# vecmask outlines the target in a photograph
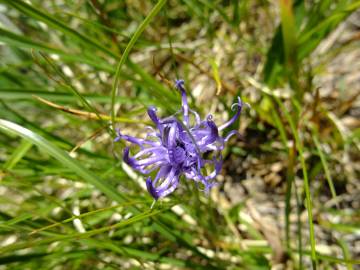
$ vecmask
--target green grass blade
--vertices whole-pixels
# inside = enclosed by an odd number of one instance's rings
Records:
[[[71,80],[66,76],[63,73],[58,66],[56,66],[54,62],[51,58],[44,54],[40,52],[40,54],[45,60],[61,78],[63,81],[65,85],[67,90],[68,90],[75,95],[74,96],[78,98],[81,103],[89,110],[94,113],[103,125],[103,126],[107,126],[104,120],[101,116],[97,110],[89,101],[85,99],[81,93],[75,88],[71,82]]]
[[[214,1],[212,1],[200,0],[199,2],[203,5],[208,7],[211,10],[216,10],[220,15],[229,25],[234,26],[233,22],[232,21],[228,16],[226,13],[226,11],[220,7],[222,5],[220,5]]]
[[[72,241],[75,239],[82,239],[89,238],[96,235],[107,231],[121,228],[154,216],[170,208],[166,208],[161,210],[149,210],[143,213],[138,214],[126,220],[120,222],[113,225],[100,228],[89,231],[82,233],[77,233],[52,237],[38,240],[30,241],[23,243],[16,243],[6,246],[0,248],[0,252],[3,253],[26,248],[30,246],[39,245],[44,245],[52,243],[58,241]]]
[[[293,7],[292,0],[280,0],[280,10],[281,22],[282,36],[284,45],[285,59],[285,72],[288,77],[289,84],[296,94],[298,99],[301,100],[302,96],[302,89],[299,85],[298,78],[298,74],[299,70],[297,52],[297,31]]]
[[[10,6],[16,9],[26,15],[36,20],[43,22],[54,29],[58,30],[70,38],[75,40],[85,48],[91,48],[102,52],[106,55],[115,58],[116,60],[123,58],[121,65],[125,64],[127,59],[126,54],[129,54],[133,46],[141,33],[146,27],[151,20],[166,2],[165,0],[159,1],[150,14],[146,18],[139,27],[137,31],[132,38],[132,42],[128,44],[128,50],[124,53],[122,57],[108,48],[104,47],[96,41],[69,27],[65,23],[58,19],[22,1],[0,0]],[[114,72],[108,63],[97,55],[96,60],[86,57],[82,57],[82,62],[87,63],[91,65],[113,73]],[[158,83],[152,76],[148,74],[137,65],[133,63],[128,66],[137,73],[139,70],[142,72],[141,77],[146,76],[147,83],[151,82],[152,85],[158,85]],[[164,96],[174,101],[174,96],[167,91],[163,91],[157,95],[162,97],[162,105],[170,108],[171,106],[167,105],[169,100],[166,103]],[[76,61],[76,56],[70,55],[62,54],[62,58]],[[124,76],[120,68],[116,77]],[[165,87],[157,87],[156,90],[163,90]],[[87,53],[90,55],[96,55],[91,51]],[[115,102],[114,97],[113,97],[111,102]],[[30,43],[25,46],[30,47]],[[113,96],[116,93],[112,93]]]
[[[296,53],[296,28],[293,10],[292,0],[280,0],[280,11],[281,21],[282,35],[284,44],[285,52],[285,57],[290,66],[294,67],[293,66],[297,64]]]
[[[344,260],[348,260],[347,261],[351,260],[351,257],[348,245],[347,244],[345,241],[339,239],[337,242],[338,242],[343,252]],[[350,262],[346,262],[346,264],[347,270],[353,270],[353,267],[351,263]]]
[[[125,201],[125,197],[116,191],[116,189],[108,185],[91,172],[84,167],[76,160],[70,157],[67,153],[37,134],[15,123],[6,120],[0,119],[0,129],[1,129],[15,135],[17,135],[29,141],[33,144],[39,147],[40,150],[44,151],[49,154],[56,159],[66,167],[72,170],[79,176],[89,183],[95,186],[99,190],[105,194],[113,200],[121,203]]]
[[[314,228],[312,210],[312,204],[309,184],[308,175],[306,164],[303,151],[303,146],[299,136],[299,132],[296,128],[294,121],[287,109],[279,99],[275,95],[274,97],[277,103],[283,112],[286,118],[289,123],[291,129],[295,140],[296,146],[298,152],[303,174],[305,194],[306,198],[306,206],[308,215],[309,223],[310,242],[311,246],[311,256],[313,267],[313,269],[316,269],[316,265],[317,259],[315,245],[316,247]]]
[[[219,95],[222,89],[222,85],[220,77],[219,68],[215,60],[216,59],[210,59],[210,63],[212,68],[213,73],[213,77],[216,83],[217,89],[216,95]]]
[[[92,215],[97,214],[104,211],[114,210],[117,208],[123,207],[127,207],[133,205],[149,203],[148,201],[135,201],[131,202],[128,202],[109,207],[105,208],[98,209],[84,213],[79,215],[73,216],[60,222],[54,223],[38,229],[34,230],[31,234],[33,234],[46,230],[53,228],[72,221],[76,219],[79,219],[87,217]]]
[[[0,28],[0,41],[1,41],[9,45],[18,47],[42,50],[45,51],[52,53],[60,54],[64,54],[61,50],[52,46],[47,44],[43,44],[39,42],[36,42],[30,39],[23,35],[19,35],[6,30],[2,28]]]
[[[26,140],[22,140],[21,144],[16,149],[10,157],[11,158],[8,158],[3,167],[3,168],[8,170],[13,168],[26,154],[30,149],[33,144],[30,142]]]
[[[4,29],[0,28],[0,41],[1,41],[11,46],[24,49],[34,49],[58,55],[63,59],[68,62],[77,63],[84,63],[95,68],[106,71],[111,73],[115,73],[115,69],[109,64],[104,61],[96,61],[88,57],[84,57],[84,56],[80,54],[76,54],[62,50],[62,49],[55,47],[50,44],[46,44],[38,41],[35,41],[23,35],[21,35],[8,31]]]
[[[175,113],[174,112],[176,111],[176,107],[174,110],[173,106],[179,106],[179,100],[173,93],[175,92],[170,92],[168,88],[166,87],[161,83],[156,80],[150,75],[141,67],[137,65],[130,60],[128,60],[127,63],[129,67],[130,68],[139,75],[147,87],[150,87],[157,90],[153,92],[150,92],[151,95],[156,96],[156,100],[158,100],[162,106],[169,110],[169,112]]]
[[[329,168],[327,163],[326,158],[323,152],[318,138],[316,132],[315,134],[315,130],[313,130],[312,135],[313,140],[317,149],[325,174],[330,190],[332,197],[336,203],[337,207],[339,207],[338,203],[336,198],[337,198],[335,187],[333,182]]]
[[[295,122],[289,112],[280,99],[269,90],[269,88],[263,85],[259,84],[255,81],[248,79],[248,81],[256,87],[260,89],[263,93],[270,96],[274,98],[280,109],[283,113],[290,126],[291,131],[292,131],[295,142],[296,147],[298,152],[303,174],[304,181],[304,185],[306,200],[306,206],[308,214],[309,224],[309,229],[311,249],[311,256],[314,270],[316,267],[317,259],[315,245],[316,247],[314,228],[312,212],[312,204],[309,184],[308,175],[305,159],[303,153],[303,146],[299,136],[299,133],[296,127]]]
[[[295,162],[295,157],[294,148],[289,148],[288,151],[288,162],[286,178],[286,184],[285,205],[285,228],[286,244],[289,251],[290,249],[290,223],[291,205],[291,201],[292,189],[295,176],[295,168],[294,170]]]
[[[115,122],[115,118],[116,114],[115,109],[115,99],[117,95],[117,91],[120,79],[120,74],[122,67],[125,63],[128,57],[130,52],[138,39],[147,26],[150,22],[152,20],[165,4],[167,0],[159,0],[158,2],[143,21],[142,22],[137,29],[129,42],[126,47],[124,52],[121,57],[116,70],[114,81],[112,86],[111,99],[112,100],[111,105],[111,114],[113,126],[114,126]]]
[[[274,123],[277,128],[278,129],[281,140],[285,149],[289,148],[288,147],[287,142],[288,144],[288,137],[287,137],[285,128],[283,123],[276,109],[277,108],[272,108],[271,111],[271,115],[273,119]]]
[[[74,30],[66,25],[66,24],[42,11],[39,9],[20,0],[15,1],[9,0],[0,0],[0,2],[3,2],[12,7],[32,18],[43,22],[51,27],[60,31],[78,41],[86,45],[103,52],[114,57],[117,57],[117,55],[109,49],[103,46],[96,41]]]
[[[350,15],[360,7],[360,1],[356,1],[343,7],[342,6],[341,2],[337,4],[341,7],[332,9],[334,10],[330,16],[326,16],[321,22],[319,19],[301,33],[298,40],[299,42],[299,59],[302,59],[308,56],[320,43],[323,39],[327,36],[342,22]]]
[[[48,100],[56,102],[71,103],[76,103],[77,100],[75,99],[73,94],[69,94],[68,92],[55,92],[47,91],[44,89],[22,88],[0,88],[0,99],[4,100],[10,100],[14,101],[19,100],[34,100],[34,96],[40,97]],[[121,104],[138,104],[136,105],[145,104],[151,104],[147,99],[143,98],[133,98],[122,96],[117,96],[115,101]],[[89,94],[81,94],[85,99],[93,102],[106,103],[106,104],[111,102],[111,98],[105,95]]]

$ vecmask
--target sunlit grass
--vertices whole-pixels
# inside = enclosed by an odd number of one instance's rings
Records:
[[[334,269],[339,266],[354,270],[360,262],[353,251],[360,222],[356,202],[358,164],[354,161],[359,150],[359,132],[354,115],[357,94],[351,91],[354,87],[350,68],[331,75],[342,83],[342,88],[335,86],[329,91],[319,83],[338,54],[350,57],[359,55],[359,41],[348,19],[360,6],[360,1],[277,1],[165,1],[76,1],[0,0],[0,162],[0,269],[67,269],[269,269],[276,264],[292,269]],[[174,79],[183,78],[189,91],[189,102],[203,114],[216,112],[216,123],[225,122],[233,113],[230,106],[238,95],[251,106],[244,108],[238,128],[242,139],[233,139],[224,151],[224,167],[218,179],[220,185],[206,195],[192,182],[182,179],[178,189],[169,197],[154,204],[145,187],[143,178],[121,161],[124,144],[114,144],[114,127],[140,135],[149,121],[144,116],[149,105],[157,105],[160,115],[168,115],[180,109],[180,96],[173,86]],[[348,32],[343,41],[340,30]]]

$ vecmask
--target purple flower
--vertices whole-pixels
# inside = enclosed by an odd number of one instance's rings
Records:
[[[208,115],[205,120],[201,120],[198,113],[189,108],[183,80],[176,80],[175,87],[181,92],[182,102],[182,109],[172,116],[161,119],[156,115],[156,108],[152,106],[148,108],[148,114],[150,118],[156,126],[156,130],[150,127],[145,139],[143,139],[121,134],[119,130],[115,141],[122,139],[139,146],[141,150],[131,157],[129,147],[124,148],[123,160],[134,169],[143,174],[148,175],[157,170],[154,180],[149,176],[146,181],[147,189],[154,199],[158,199],[166,196],[175,190],[180,180],[182,174],[189,180],[193,180],[197,184],[203,185],[203,189],[207,192],[212,186],[216,185],[214,178],[220,171],[222,167],[222,157],[221,153],[225,143],[232,135],[237,134],[236,130],[230,131],[224,138],[218,133],[233,124],[239,117],[242,107],[242,101],[238,96],[238,103],[232,104],[232,110],[237,106],[237,112],[229,121],[218,127],[212,120],[212,115]],[[177,117],[181,112],[182,120]],[[191,122],[191,114],[194,118]]]

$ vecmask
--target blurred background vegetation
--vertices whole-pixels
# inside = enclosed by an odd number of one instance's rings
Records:
[[[360,259],[360,183],[359,179],[360,51],[360,1],[306,0],[291,1],[241,0],[166,0],[153,1],[131,0],[0,0],[0,211],[0,269],[349,269],[357,269]],[[123,163],[121,157],[123,145],[113,143],[113,127],[121,128],[125,134],[142,135],[149,120],[145,113],[148,105],[158,106],[162,116],[175,112],[180,106],[180,98],[172,84],[175,78],[184,78],[193,105],[204,117],[210,111],[215,117],[215,122],[222,123],[232,115],[230,106],[239,94],[251,107],[245,109],[237,126],[242,136],[231,140],[224,152],[224,167],[217,180],[220,184],[207,196],[198,190],[194,184],[183,179],[176,192],[150,209],[152,200],[144,188],[144,180]]]

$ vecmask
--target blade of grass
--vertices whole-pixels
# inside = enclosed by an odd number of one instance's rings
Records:
[[[67,54],[61,50],[50,45],[37,42],[34,41],[30,39],[23,35],[16,34],[12,32],[6,30],[0,27],[0,41],[1,41],[12,46],[27,48],[32,48],[45,51],[52,53],[59,54]]]
[[[66,167],[71,169],[86,181],[94,186],[115,201],[122,203],[126,200],[125,195],[118,193],[115,188],[108,185],[84,167],[82,166],[80,162],[70,157],[67,153],[43,138],[37,134],[15,123],[6,120],[0,119],[0,129],[8,132],[14,135],[17,135],[29,141],[40,148],[42,150],[49,154],[62,163]]]
[[[356,259],[348,259],[338,258],[334,256],[327,255],[317,252],[317,256],[319,260],[321,260],[329,262],[344,264],[360,265],[360,260]],[[307,250],[303,252],[306,255],[310,255],[311,257],[311,251]]]
[[[288,251],[290,250],[290,224],[291,204],[291,200],[292,188],[295,176],[294,172],[295,172],[294,168],[295,164],[295,151],[294,147],[292,147],[288,149],[288,162],[286,180],[286,184],[285,205],[285,225],[286,243]]]
[[[36,96],[52,101],[63,102],[69,103],[70,102],[76,102],[76,99],[74,99],[74,95],[67,92],[53,92],[45,90],[34,89],[30,88],[0,88],[0,99],[5,100],[17,100],[22,99],[29,100],[33,100],[35,95]],[[147,99],[143,98],[135,98],[137,99],[121,96],[116,97],[116,102],[123,104],[146,104],[150,105],[150,103]],[[111,101],[109,96],[93,94],[82,94],[85,99],[90,101],[97,102],[110,103]]]
[[[224,20],[225,21],[231,26],[235,26],[234,25],[232,21],[227,15],[225,10],[220,7],[221,5],[215,1],[213,1],[199,0],[199,2],[205,6],[206,6],[211,10],[216,10]],[[201,11],[201,7],[200,5],[200,9]]]
[[[298,98],[301,100],[302,94],[300,93],[301,89],[298,82],[298,71],[297,46],[297,37],[296,39],[297,30],[295,22],[295,16],[294,16],[292,0],[280,0],[280,9],[281,23],[282,35],[284,46],[285,57],[287,69],[286,70],[288,74],[288,79],[291,86],[295,91]]]
[[[13,168],[26,154],[30,149],[33,144],[32,143],[28,141],[23,139],[21,143],[16,149],[13,153],[6,161],[3,167],[3,169],[9,170]]]
[[[302,239],[303,239],[301,214],[302,212],[302,205],[299,192],[297,191],[299,190],[297,186],[295,180],[294,183],[294,191],[296,204],[297,212],[297,232],[298,240],[297,238],[298,244],[299,264],[299,269],[302,270],[303,268],[303,243]]]
[[[88,57],[85,57],[81,54],[76,54],[62,50],[62,49],[54,47],[50,44],[41,43],[41,42],[33,40],[23,35],[16,34],[7,30],[0,28],[0,41],[1,41],[11,46],[24,49],[35,49],[46,52],[51,53],[58,55],[63,59],[69,62],[80,63],[84,63],[98,69],[113,73],[115,72],[114,68],[111,65],[104,61],[96,61]]]
[[[316,246],[314,230],[313,218],[312,213],[312,206],[310,190],[307,169],[303,151],[303,146],[299,136],[299,133],[297,129],[294,121],[288,110],[277,96],[267,87],[261,84],[250,78],[248,81],[250,83],[255,87],[260,90],[265,94],[273,98],[276,102],[283,113],[290,126],[295,142],[296,147],[298,152],[302,170],[303,174],[305,194],[306,200],[306,205],[308,216],[309,228],[311,251],[311,256],[313,269],[316,269],[316,265],[317,259],[315,246]]]
[[[282,35],[284,44],[285,52],[285,57],[290,66],[295,67],[296,63],[296,28],[293,10],[292,0],[280,0],[280,11],[281,21]]]
[[[343,252],[344,260],[345,260],[349,261],[351,256],[350,255],[349,248],[346,242],[340,239],[337,240],[337,241],[339,244]],[[347,270],[353,270],[353,268],[351,263],[346,263]]]
[[[118,54],[96,42],[95,40],[91,39],[69,27],[65,23],[54,17],[22,1],[0,0],[0,2],[3,2],[35,20],[40,21],[68,36],[77,41],[84,46],[85,51],[89,46],[94,49],[102,52],[106,55],[111,57],[117,60],[122,58]],[[146,83],[150,83],[152,85],[160,85],[155,79],[136,64],[133,63],[128,67],[137,73],[141,72],[140,76],[145,77]],[[164,87],[155,87],[162,92],[158,94],[163,102],[161,104],[165,107],[171,110],[171,105],[168,101],[175,101],[174,96],[167,91],[164,92]],[[166,0],[162,0],[152,9],[153,14],[149,14],[139,27],[138,30],[141,30],[140,27],[147,27],[143,24],[148,24],[147,19],[150,21],[152,19],[149,15],[155,16],[156,11],[155,7],[160,8],[160,4],[165,4]],[[106,61],[99,57],[95,60],[90,62],[101,63],[101,67],[104,65],[109,66]],[[132,77],[126,76],[119,69],[119,74],[116,76],[122,76],[126,78],[133,79]],[[87,50],[89,56],[96,55],[93,51]],[[138,37],[134,35],[133,38],[135,43]],[[133,44],[128,50],[129,53]],[[111,74],[114,71],[110,70]],[[111,102],[114,102],[113,97]],[[138,33],[141,34],[142,30]],[[124,58],[123,62],[126,62]]]
[[[156,96],[156,100],[158,100],[163,103],[162,106],[166,108],[168,111],[173,113],[177,110],[172,107],[178,104],[178,100],[173,93],[170,92],[168,88],[167,88],[161,83],[156,80],[150,75],[142,68],[138,65],[137,65],[130,60],[128,60],[127,63],[128,66],[141,77],[144,82],[146,86],[150,86],[158,91],[152,92],[149,94]]]
[[[67,260],[70,258],[75,258],[87,256],[91,257],[96,255],[96,250],[86,250],[83,249],[79,250],[72,250],[69,252],[62,252],[40,253],[30,253],[22,255],[13,255],[0,257],[0,265],[7,265],[11,263],[20,262],[28,262],[33,260],[48,259],[53,259],[59,256],[62,258],[66,258]]]
[[[332,197],[336,203],[337,208],[339,208],[339,203],[338,205],[337,197],[334,184],[331,176],[329,168],[327,163],[326,158],[322,150],[316,131],[313,128],[312,130],[312,137],[318,152],[325,174],[330,190]]]
[[[59,20],[35,7],[24,2],[20,0],[16,1],[10,0],[0,0],[0,2],[3,2],[12,7],[25,14],[30,17],[43,22],[51,27],[60,31],[78,41],[84,44],[93,48],[101,51],[113,57],[117,58],[116,54],[96,41],[80,33],[69,27],[64,23]]]
[[[34,130],[38,133],[45,137],[45,139],[47,138],[55,141],[57,146],[59,146],[72,149],[74,146],[73,144],[61,137],[55,135],[50,132],[47,131],[34,123],[30,121],[21,114],[13,109],[5,103],[0,99],[0,103],[2,106],[0,113],[3,112],[7,112],[7,115],[10,115],[11,119],[16,119],[16,121],[20,122],[25,125],[32,128]],[[92,154],[89,152],[87,152],[87,154]],[[1,117],[5,117],[2,114]]]
[[[149,203],[146,201],[142,201],[144,202],[139,201],[135,201],[133,202],[129,202],[105,208],[97,209],[96,210],[87,212],[79,215],[73,216],[60,222],[54,223],[50,225],[37,229],[30,233],[31,234],[35,234],[39,232],[53,228],[72,221],[76,219],[78,219],[86,217],[102,212],[116,209],[117,208],[144,203]]]
[[[101,116],[94,106],[87,101],[83,96],[73,85],[68,77],[57,67],[52,59],[43,53],[40,52],[40,54],[43,58],[53,69],[61,78],[62,79],[66,89],[70,90],[70,92],[74,94],[74,96],[78,98],[84,106],[96,115],[96,116],[105,127],[107,125],[106,124]],[[38,62],[37,59],[36,62]]]
[[[87,246],[92,246],[97,247],[101,249],[108,249],[115,253],[117,253],[124,256],[125,255],[132,257],[141,259],[146,262],[151,261],[162,263],[166,263],[172,265],[180,267],[191,267],[188,269],[210,269],[206,266],[204,266],[193,263],[191,260],[187,261],[182,260],[165,256],[160,253],[149,252],[131,247],[127,246],[121,246],[116,243],[100,241],[97,239],[84,239],[82,242],[86,243]]]
[[[5,225],[10,226],[15,225],[15,224],[23,222],[25,220],[31,219],[33,216],[32,214],[28,213],[23,213],[25,214],[21,214],[21,215],[14,218],[9,219],[11,220],[2,221],[1,224],[1,225]]]
[[[213,71],[213,77],[216,83],[217,87],[216,95],[218,95],[220,94],[222,89],[222,85],[219,73],[219,68],[215,60],[214,59],[210,59],[210,63]]]
[[[59,105],[42,98],[35,96],[34,96],[36,99],[45,104],[51,107],[71,114],[89,119],[97,120],[101,121],[110,120],[110,116],[102,114],[96,114],[91,112],[80,110],[74,109]],[[131,123],[143,123],[147,124],[149,123],[144,121],[133,119],[131,119],[123,117],[116,117],[115,120],[116,122]]]
[[[311,27],[307,27],[304,32],[300,34],[299,39],[299,59],[302,59],[309,55],[328,34],[333,30],[350,15],[360,7],[360,1],[355,1],[342,8],[341,1],[337,4],[335,4],[335,7],[339,4],[339,8],[337,8],[333,8],[333,12],[320,22],[318,17],[318,20],[311,24]]]
[[[279,132],[281,140],[285,149],[289,148],[288,147],[288,139],[286,133],[285,128],[281,119],[278,112],[274,106],[273,107],[271,111],[271,115],[274,122]]]
[[[298,151],[301,165],[303,174],[305,194],[306,200],[306,206],[308,214],[309,230],[310,235],[311,255],[313,269],[316,269],[317,261],[316,251],[315,246],[316,246],[315,239],[313,220],[312,211],[312,204],[310,190],[308,177],[306,164],[304,156],[303,147],[302,143],[300,139],[299,134],[292,117],[285,106],[283,104],[276,96],[273,96],[279,106],[283,112],[287,120],[288,121],[294,137],[297,150]]]
[[[165,4],[167,0],[159,0],[158,2],[153,8],[148,15],[142,22],[137,29],[129,42],[126,47],[124,52],[123,53],[117,66],[117,67],[113,84],[111,94],[111,117],[112,121],[113,129],[115,129],[115,119],[116,115],[115,108],[115,99],[117,95],[118,87],[120,80],[120,74],[123,64],[125,64],[131,50],[142,33],[150,22],[152,20]]]
[[[52,243],[58,241],[64,241],[68,240],[72,241],[75,239],[80,239],[89,238],[95,235],[111,230],[118,229],[123,227],[128,226],[134,223],[148,218],[170,209],[170,207],[160,210],[149,210],[140,214],[134,216],[128,219],[115,224],[97,229],[93,229],[93,230],[82,233],[77,233],[65,235],[58,236],[49,238],[24,242],[26,243],[16,243],[2,247],[0,249],[0,253],[3,253],[12,251],[26,248],[30,246],[39,245],[44,245]]]

